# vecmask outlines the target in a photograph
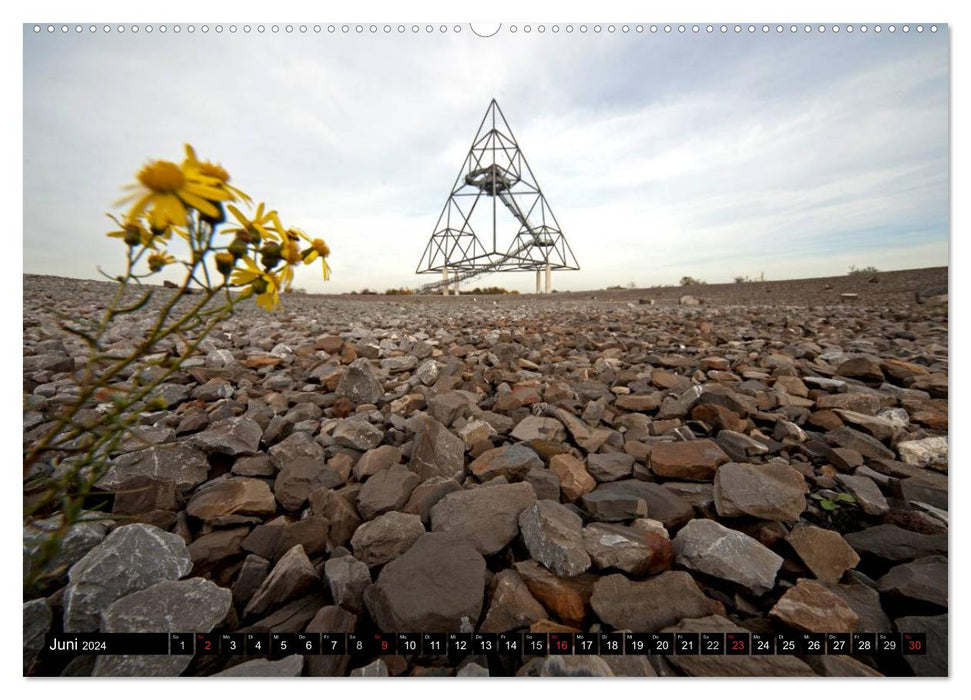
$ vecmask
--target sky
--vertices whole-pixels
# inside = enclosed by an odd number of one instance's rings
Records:
[[[936,33],[701,33],[600,32],[510,32],[508,24],[492,39],[455,31],[371,32],[244,33],[36,33],[24,26],[24,272],[86,278],[121,268],[122,254],[105,215],[141,166],[153,157],[181,161],[183,142],[230,170],[234,184],[279,211],[284,222],[328,241],[334,277],[325,284],[316,266],[298,271],[295,285],[315,293],[414,286],[433,279],[414,273],[488,103],[496,97],[582,269],[553,274],[555,290],[584,290],[616,285],[676,284],[683,275],[716,283],[742,276],[773,279],[842,275],[852,266],[886,270],[947,265],[949,218],[948,36],[946,26]],[[532,292],[532,273],[502,273],[474,282]],[[519,226],[509,215],[500,224],[500,247],[513,238]]]

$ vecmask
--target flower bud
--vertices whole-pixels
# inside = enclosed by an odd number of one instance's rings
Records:
[[[236,259],[233,254],[226,252],[220,252],[215,255],[215,261],[217,270],[225,276],[229,276],[234,268]]]

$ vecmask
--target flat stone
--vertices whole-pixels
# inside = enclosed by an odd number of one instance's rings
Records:
[[[891,524],[883,524],[845,535],[845,539],[859,554],[877,557],[889,561],[899,562],[908,561],[935,554],[947,555],[948,549],[947,535],[928,535],[912,532]]]
[[[369,478],[363,485],[358,493],[357,504],[358,511],[365,520],[369,520],[378,515],[394,510],[401,510],[407,502],[413,490],[421,482],[417,474],[402,466],[397,465],[381,471]]]
[[[116,600],[160,582],[176,580],[189,573],[192,565],[186,545],[182,538],[149,525],[131,524],[116,529],[72,566],[69,572],[69,582],[64,592],[64,629],[68,632],[89,632],[99,630],[101,612]]]
[[[235,527],[215,530],[198,538],[188,545],[188,551],[193,563],[193,572],[197,574],[210,571],[216,566],[240,555],[242,551],[241,544],[249,533],[249,527]]]
[[[345,556],[328,559],[324,567],[324,575],[335,603],[348,611],[358,614],[363,610],[363,594],[365,589],[372,584],[370,571],[367,564],[351,556]]]
[[[460,478],[464,470],[465,462],[464,458],[465,444],[461,438],[453,434],[441,423],[431,418],[426,418],[415,438],[409,468],[417,474],[421,481],[437,476],[453,479]]]
[[[664,657],[667,662],[686,675],[697,677],[791,677],[814,676],[812,669],[804,662],[795,656],[781,655],[685,655],[671,654]],[[681,633],[696,634],[704,632],[715,633],[744,633],[750,631],[735,624],[721,615],[710,616],[684,620],[660,631],[667,633]]]
[[[274,476],[276,472],[276,468],[268,454],[259,454],[251,456],[243,456],[236,459],[232,467],[232,473],[239,476],[256,477],[270,477]]]
[[[766,454],[769,450],[766,445],[742,433],[729,430],[720,430],[716,436],[715,441],[732,460],[738,462],[748,462],[751,458]]]
[[[320,577],[310,562],[302,546],[297,545],[283,555],[253,595],[243,612],[243,617],[258,616],[273,610],[315,588],[320,586]]]
[[[852,391],[843,393],[829,394],[821,396],[816,400],[816,406],[820,409],[841,409],[874,416],[881,406],[880,399],[872,394]]]
[[[193,436],[191,442],[208,454],[223,454],[231,456],[255,455],[259,450],[263,432],[259,424],[249,418],[241,417],[234,417],[215,422],[206,430]]]
[[[866,382],[878,383],[883,382],[885,378],[879,362],[864,356],[859,356],[847,360],[838,366],[837,373],[839,376],[857,379]]]
[[[100,630],[105,633],[137,633],[210,632],[224,621],[231,610],[232,596],[230,591],[202,578],[194,578],[183,581],[164,581],[116,600],[102,612]],[[139,677],[176,676],[182,673],[193,660],[191,656],[169,655],[98,655],[92,676],[135,676]]]
[[[530,469],[544,467],[543,463],[535,451],[521,444],[517,443],[486,451],[469,465],[470,472],[481,481],[487,481],[498,476],[503,476],[510,480],[521,480]]]
[[[860,617],[839,597],[820,584],[808,579],[799,579],[796,585],[784,594],[770,611],[769,615],[791,627],[808,632],[825,633],[830,632],[849,633],[856,630]]]
[[[616,453],[600,454],[589,454],[587,461],[587,471],[599,482],[608,482],[628,478],[632,475],[635,458],[627,453]]]
[[[121,455],[112,461],[107,471],[95,484],[97,488],[109,491],[123,490],[131,480],[138,477],[146,477],[159,481],[171,481],[180,493],[188,492],[206,480],[210,467],[204,452],[190,444],[183,442],[167,445],[155,446]]]
[[[657,574],[669,568],[673,560],[673,547],[668,538],[656,532],[647,532],[624,526],[614,524],[594,523],[583,529],[583,539],[584,545],[594,565],[599,569],[614,568],[636,577],[652,574]]]
[[[842,599],[857,615],[859,619],[856,630],[858,632],[868,632],[872,633],[892,631],[892,622],[883,609],[879,593],[868,585],[858,584],[833,584],[825,582],[821,582],[828,590]]]
[[[717,471],[714,481],[714,501],[718,514],[723,517],[736,517],[749,516],[764,520],[781,521],[797,521],[806,507],[805,494],[809,491],[802,474],[787,465],[775,462],[764,464],[741,464],[732,462],[722,465]]]
[[[302,675],[304,664],[304,656],[297,654],[293,654],[278,660],[262,659],[255,659],[243,662],[213,675],[213,677],[256,677],[260,678],[269,677],[298,677]]]
[[[795,526],[787,538],[788,542],[818,580],[833,583],[837,583],[846,571],[855,567],[859,561],[859,556],[838,532],[800,523]]]
[[[211,481],[199,488],[189,502],[186,508],[187,514],[205,521],[212,521],[226,516],[235,515],[266,517],[276,512],[276,500],[268,485],[263,480],[239,477]]]
[[[346,398],[356,404],[374,404],[383,396],[383,388],[374,373],[367,359],[361,358],[354,361],[345,369],[337,386],[336,393]]]
[[[581,497],[584,507],[594,519],[603,522],[619,522],[648,516],[663,523],[666,528],[674,529],[688,522],[694,515],[694,510],[691,504],[667,489],[663,485],[636,480],[624,480],[600,485],[596,490]]]
[[[709,481],[713,479],[719,466],[729,461],[728,457],[714,441],[704,439],[681,442],[667,442],[654,444],[649,455],[651,469],[656,475],[664,478],[695,481]]]
[[[301,457],[285,463],[277,475],[274,484],[274,492],[276,500],[286,510],[294,511],[304,507],[311,493],[319,488],[334,488],[341,485],[343,481],[335,471],[320,460],[309,458]]]
[[[491,555],[501,550],[520,534],[519,520],[521,513],[536,502],[536,495],[529,483],[503,484],[451,492],[443,496],[431,509],[430,514],[432,531],[445,533],[466,540],[482,554]]]
[[[600,578],[594,586],[590,603],[598,618],[615,629],[627,629],[642,632],[655,632],[684,618],[692,618],[725,612],[721,604],[705,596],[688,573],[681,571],[669,571],[640,582],[631,581],[621,574],[614,574]]]
[[[563,505],[549,500],[542,500],[528,507],[519,515],[519,525],[523,540],[532,557],[560,576],[577,576],[591,567],[591,561],[583,544],[582,525],[581,518]]]
[[[495,576],[488,612],[478,631],[482,633],[500,633],[528,627],[533,623],[546,618],[547,614],[542,605],[534,598],[518,573],[513,569],[504,569]]]
[[[570,454],[559,454],[552,457],[549,462],[549,468],[559,481],[562,494],[568,501],[575,501],[582,496],[597,487],[597,481],[591,476],[582,462]]]
[[[350,542],[356,557],[369,566],[376,566],[389,562],[407,551],[426,532],[419,516],[392,511],[363,524],[356,530]]]
[[[384,437],[384,433],[379,429],[365,420],[358,418],[348,418],[341,421],[334,430],[333,435],[336,443],[340,446],[349,448],[364,452],[380,445]]]
[[[946,609],[948,605],[948,558],[938,555],[933,555],[895,566],[886,574],[877,581],[877,588],[883,596],[899,601],[913,608],[914,604],[928,604]]]
[[[255,554],[248,554],[245,559],[232,589],[234,605],[245,607],[253,595],[263,582],[269,572],[271,564],[269,560]]]
[[[856,450],[864,457],[871,459],[894,459],[894,453],[886,447],[878,440],[866,434],[847,426],[831,430],[825,434],[826,439],[832,444],[842,447]]]
[[[523,442],[528,442],[532,440],[544,440],[554,442],[563,442],[566,438],[567,432],[563,424],[554,418],[535,416],[528,416],[518,423],[511,433],[511,437]]]
[[[673,541],[676,563],[689,569],[732,582],[757,595],[761,595],[774,588],[776,575],[783,562],[782,558],[751,537],[741,532],[727,528],[712,520],[696,519],[691,521],[680,530]]]
[[[384,567],[376,582],[365,591],[365,602],[371,617],[380,630],[388,632],[414,630],[426,632],[448,632],[471,631],[478,619],[482,607],[486,568],[484,559],[471,545],[441,533],[428,533],[421,536],[408,551]]]
[[[864,476],[853,476],[842,474],[836,476],[836,481],[855,497],[857,503],[863,511],[869,515],[878,516],[886,514],[890,510],[890,506],[877,485],[872,479]]]

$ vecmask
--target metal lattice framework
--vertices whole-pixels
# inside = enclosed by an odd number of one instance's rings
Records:
[[[547,271],[547,288],[551,270],[580,270],[575,257],[497,102],[494,98],[490,103],[416,271],[420,274],[439,273],[442,279],[423,286],[420,291],[430,291],[487,274],[504,271],[536,271],[538,288],[539,271]],[[472,227],[471,221],[477,212],[481,221],[483,209],[489,207],[491,201],[491,235],[486,234],[485,242]],[[508,246],[501,247],[503,235],[515,234]],[[504,226],[510,215],[500,212],[501,207],[509,211],[514,226]]]

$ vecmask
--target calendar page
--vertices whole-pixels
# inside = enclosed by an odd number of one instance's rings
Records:
[[[34,677],[664,677],[948,677],[950,77],[949,24],[928,22],[650,22],[607,22],[26,22],[23,40],[23,675]]]

